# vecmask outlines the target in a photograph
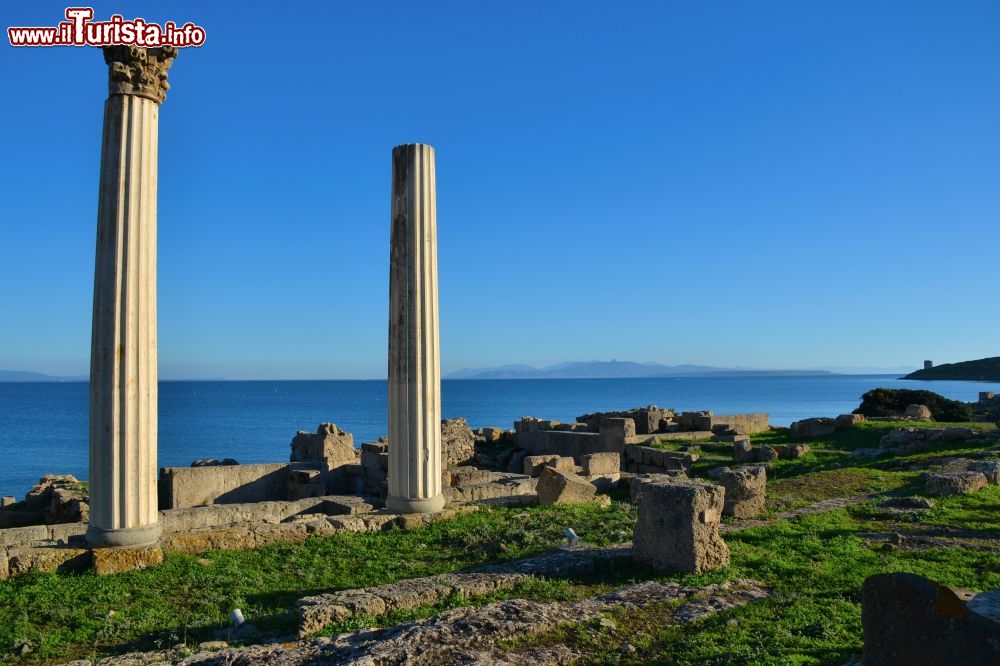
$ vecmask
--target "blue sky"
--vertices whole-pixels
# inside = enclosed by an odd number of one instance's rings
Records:
[[[532,2],[94,2],[96,16],[198,23],[208,31],[205,47],[183,51],[169,74],[172,87],[160,115],[159,210],[159,351],[162,378],[384,378],[387,330],[390,152],[395,144],[418,141],[436,146],[442,358],[445,372],[469,366],[607,359],[758,367],[915,366],[925,357],[943,362],[998,355],[997,265],[1000,236],[1000,3],[993,1]],[[14,49],[4,44],[0,65],[5,156],[0,165],[0,368],[85,375],[88,363],[101,121],[107,70],[95,48]],[[36,1],[3,3],[3,25],[56,25],[66,4]]]

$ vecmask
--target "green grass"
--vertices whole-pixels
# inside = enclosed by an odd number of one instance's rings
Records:
[[[635,517],[625,488],[611,493],[617,501],[606,511],[591,505],[483,510],[417,530],[338,535],[244,552],[213,552],[200,557],[170,554],[162,567],[116,575],[35,573],[0,583],[0,663],[38,663],[207,640],[227,623],[228,611],[238,606],[262,631],[288,635],[297,629],[296,599],[309,594],[376,585],[528,556],[564,542],[563,529],[573,526],[583,541],[599,546],[630,540]],[[859,589],[864,577],[880,571],[914,571],[949,585],[978,589],[1000,587],[1000,553],[956,547],[915,550],[865,546],[859,532],[893,531],[911,523],[971,530],[985,538],[997,538],[1000,488],[994,487],[971,495],[943,498],[929,511],[902,517],[876,508],[876,501],[727,535],[733,558],[730,568],[695,577],[667,577],[695,585],[742,577],[757,579],[775,590],[770,599],[712,617],[691,627],[669,624],[669,606],[615,612],[615,626],[568,626],[533,639],[531,644],[562,641],[577,645],[592,663],[841,663],[861,652]],[[902,424],[928,428],[933,424],[873,422],[808,443],[813,449],[801,459],[774,461],[768,474],[769,514],[837,497],[879,492],[894,495],[922,494],[918,468],[943,457],[976,454],[982,448],[964,443],[939,443],[920,453],[873,460],[847,460],[849,450],[876,446],[884,433]],[[620,566],[565,580],[533,580],[507,593],[475,598],[449,598],[436,605],[375,618],[361,617],[325,629],[325,634],[425,617],[449,608],[514,596],[543,600],[570,600],[592,596],[652,575],[639,566]],[[727,450],[706,446],[694,474],[734,461]],[[754,445],[793,443],[786,430],[754,436]],[[18,657],[14,646],[28,644],[29,655]],[[625,642],[638,648],[633,653],[619,650]],[[992,430],[989,424],[966,424],[981,430]]]
[[[345,534],[242,552],[214,552],[201,557],[172,554],[161,567],[100,578],[91,572],[76,574],[33,573],[0,583],[0,655],[11,652],[17,640],[30,642],[33,660],[88,656],[99,639],[103,648],[148,648],[172,645],[182,639],[208,640],[213,629],[225,627],[229,611],[238,606],[259,629],[293,633],[297,622],[294,603],[300,597],[320,592],[377,585],[403,579],[454,571],[476,565],[532,555],[565,542],[563,530],[570,525],[590,544],[605,545],[630,539],[635,516],[630,504],[616,503],[604,511],[588,506],[536,507],[524,510],[486,509],[413,531],[396,530],[371,534]],[[110,620],[105,619],[110,610],[116,612]]]

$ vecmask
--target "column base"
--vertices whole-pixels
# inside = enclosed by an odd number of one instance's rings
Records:
[[[110,547],[131,547],[146,546],[154,544],[159,540],[162,530],[160,523],[132,528],[111,529],[107,528],[101,528],[91,524],[87,529],[85,537],[90,546],[103,548]]]
[[[440,494],[432,498],[416,499],[397,497],[388,497],[386,501],[386,508],[391,511],[397,513],[433,513],[441,511],[444,507],[445,503],[444,495]]]

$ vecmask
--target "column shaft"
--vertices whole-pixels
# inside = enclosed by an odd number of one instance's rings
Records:
[[[440,510],[445,505],[441,489],[441,422],[436,220],[436,191],[433,147],[420,144],[407,144],[393,149],[393,172],[391,229],[388,390],[389,422],[389,467],[387,507],[400,512],[422,513]]]
[[[159,537],[157,485],[157,439],[158,419],[156,278],[158,111],[163,89],[150,92],[148,70],[157,71],[155,52],[151,55],[140,49],[105,51],[111,70],[112,93],[105,102],[96,248],[90,386],[90,523],[86,537],[93,546],[137,546],[155,542]],[[124,86],[132,86],[133,80],[147,86],[137,94],[115,94]]]

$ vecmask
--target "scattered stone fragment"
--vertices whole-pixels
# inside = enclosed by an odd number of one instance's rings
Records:
[[[921,510],[933,508],[935,504],[933,501],[927,498],[914,496],[912,497],[900,497],[888,499],[876,505],[880,508],[900,509],[909,510]]]
[[[456,419],[443,420],[441,424],[442,465],[446,467],[450,465],[463,465],[472,461],[475,456],[475,435],[464,418],[454,418]]]
[[[862,624],[864,635],[863,663],[890,666],[908,666],[914,664],[1000,664],[1000,621],[989,610],[981,613],[974,601],[966,602],[952,590],[926,578],[912,573],[890,573],[871,576],[862,585]],[[991,605],[988,597],[982,604],[984,610]]]
[[[724,508],[724,515],[730,516],[741,519],[753,518],[763,511],[765,504],[766,478],[766,471],[763,466],[755,465],[746,465],[722,474],[718,480],[725,489]]]
[[[779,458],[784,459],[795,459],[800,458],[810,451],[810,447],[806,444],[790,444],[777,447],[775,447]]]
[[[689,480],[675,480],[670,482],[648,482],[643,484],[639,495],[638,518],[634,531],[633,550],[635,559],[660,571],[672,571],[696,573],[728,565],[730,551],[718,532],[724,505],[725,489],[720,486]]]
[[[353,435],[345,432],[332,423],[321,423],[314,434],[301,430],[295,435],[291,443],[290,462],[325,462],[334,467],[345,464],[355,463],[357,459],[357,453],[354,446]]]
[[[847,429],[855,426],[865,421],[865,416],[858,414],[850,413],[852,414],[843,414],[836,417],[835,422],[835,429],[838,430]]]
[[[806,419],[794,422],[790,426],[790,432],[793,437],[804,439],[811,439],[825,436],[833,434],[836,429],[835,420],[830,418],[821,417]]]
[[[735,462],[749,462],[754,460],[755,456],[752,447],[750,437],[742,437],[733,442]]]
[[[763,462],[771,462],[779,457],[777,450],[773,447],[768,445],[764,445],[756,450],[756,460]]]
[[[589,476],[611,476],[620,474],[621,468],[621,455],[615,452],[601,452],[584,455],[581,459],[581,463],[583,474]]]
[[[1000,460],[990,460],[974,461],[969,463],[967,469],[971,471],[981,472],[986,478],[988,483],[994,485],[1000,485]]]
[[[530,477],[538,477],[544,467],[552,467],[570,473],[576,473],[576,466],[574,458],[556,455],[535,455],[533,456],[526,456],[523,460],[523,474]]]
[[[974,471],[966,471],[962,472],[939,472],[927,474],[925,490],[928,494],[940,495],[968,494],[987,487],[988,483],[986,477],[982,472]]]
[[[595,496],[597,488],[587,480],[575,474],[566,472],[549,467],[544,467],[538,480],[536,489],[539,505],[564,504],[573,504],[587,502]]]

